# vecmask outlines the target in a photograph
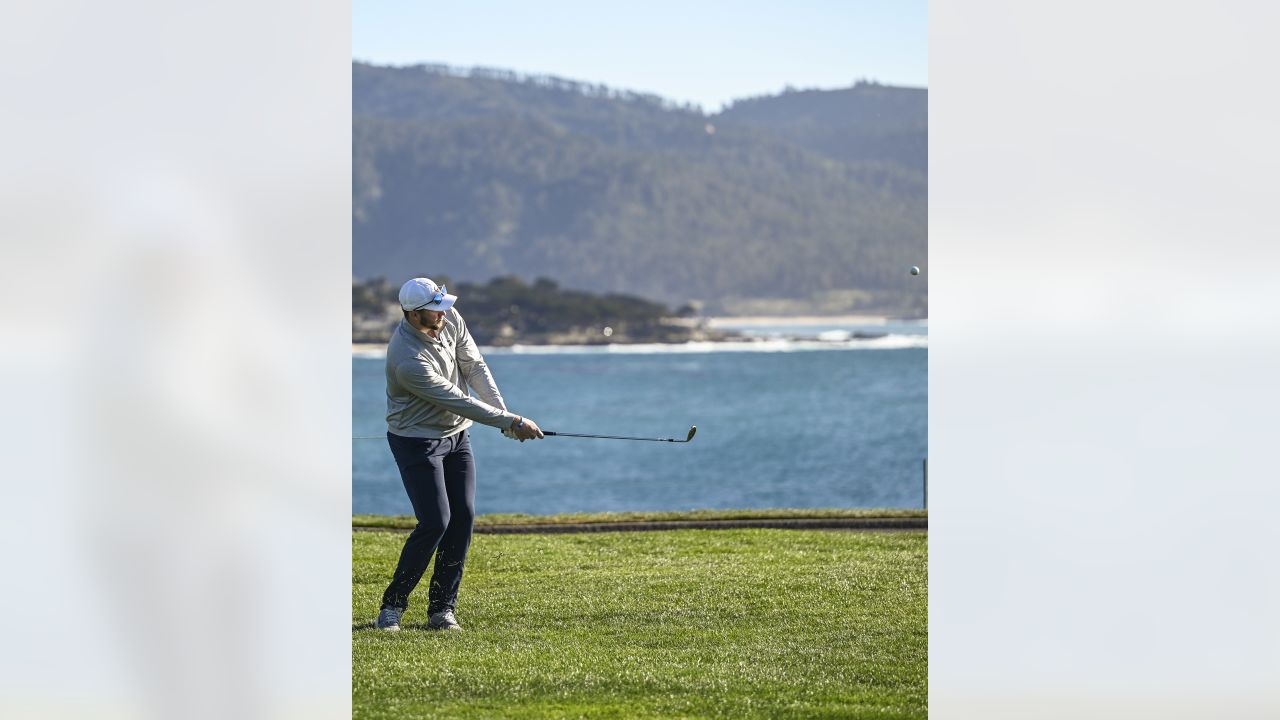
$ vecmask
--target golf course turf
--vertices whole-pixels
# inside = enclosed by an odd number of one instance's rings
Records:
[[[405,537],[402,532],[353,532],[353,718],[792,717],[925,718],[927,714],[927,535],[921,532],[877,533],[758,529],[597,533],[577,535],[475,535],[457,607],[464,633],[437,633],[425,629],[426,578],[415,593],[398,634],[375,630],[371,623]]]

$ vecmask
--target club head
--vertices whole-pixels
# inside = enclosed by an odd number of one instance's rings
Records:
[[[689,431],[685,442],[688,442],[693,439],[697,429],[696,426],[691,426]]]

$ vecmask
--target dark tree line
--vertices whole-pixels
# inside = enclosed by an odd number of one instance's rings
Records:
[[[518,340],[535,340],[559,333],[590,333],[598,341],[620,339],[650,341],[683,340],[682,330],[662,322],[671,317],[693,314],[687,305],[674,313],[666,306],[636,297],[613,293],[601,295],[575,290],[563,289],[553,280],[538,277],[531,285],[518,276],[497,277],[486,283],[454,282],[447,275],[431,276],[459,297],[457,308],[466,317],[470,331],[480,344],[501,343],[503,338]],[[398,303],[399,284],[379,278],[352,281],[352,309],[360,329],[356,340],[383,343],[401,316]],[[405,277],[427,275],[419,272]],[[603,334],[607,327],[611,335]]]

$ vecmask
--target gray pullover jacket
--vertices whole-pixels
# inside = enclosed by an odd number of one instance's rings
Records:
[[[492,375],[467,329],[465,322],[455,308],[445,312],[445,324],[434,339],[402,319],[389,343],[386,357],[387,419],[389,432],[405,437],[440,438],[452,436],[470,427],[473,421],[499,428],[509,428],[517,416],[508,412]],[[469,389],[473,389],[479,399],[470,396]]]

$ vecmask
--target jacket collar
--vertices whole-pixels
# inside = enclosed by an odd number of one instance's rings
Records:
[[[435,336],[434,338],[410,324],[407,319],[401,318],[399,326],[399,330],[404,333],[424,344],[442,344],[441,338]]]

